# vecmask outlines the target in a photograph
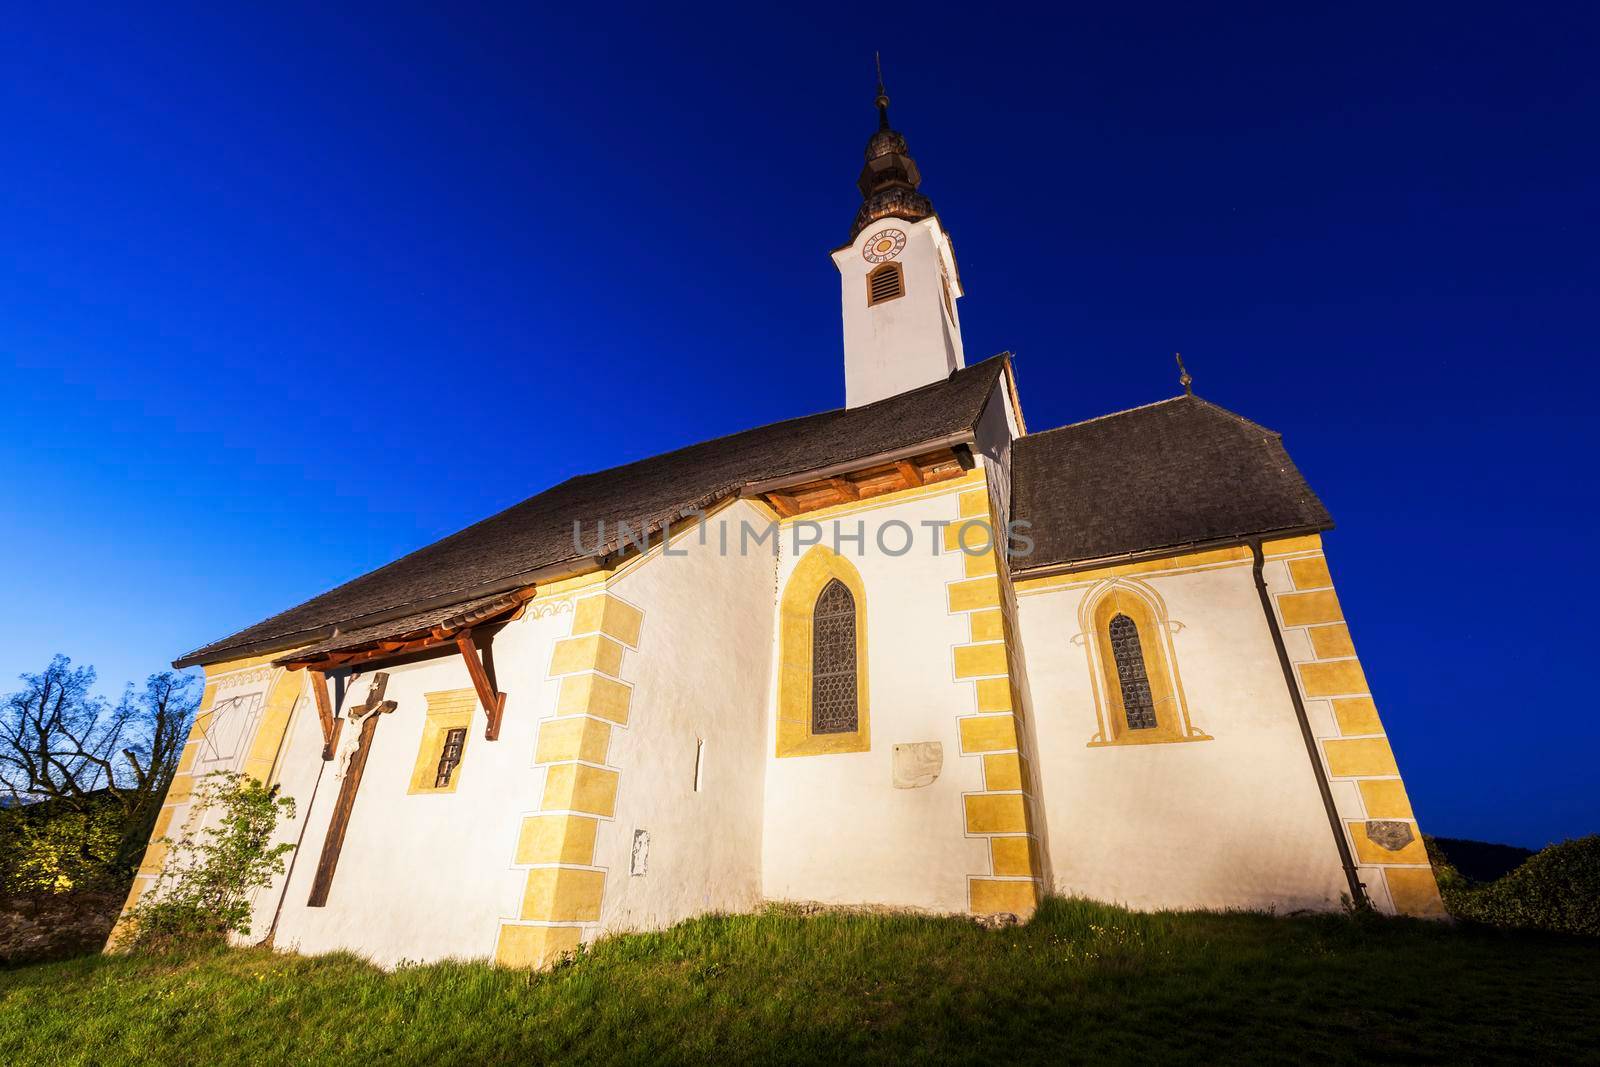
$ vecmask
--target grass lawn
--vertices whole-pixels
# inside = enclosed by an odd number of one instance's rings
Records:
[[[972,1062],[1116,1060],[1259,1061],[1600,1061],[1600,942],[1439,926],[1414,921],[1226,914],[1137,914],[1085,902],[1053,900],[1026,926],[990,932],[958,919],[829,913],[807,916],[783,912],[696,920],[661,933],[616,937],[547,974],[502,971],[479,963],[448,963],[383,972],[348,954],[306,959],[259,950],[217,950],[168,959],[97,957],[0,971],[0,1064],[307,1063],[357,1060],[442,1065],[461,1063],[768,1061]]]

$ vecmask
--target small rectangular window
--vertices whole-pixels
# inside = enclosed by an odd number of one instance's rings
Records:
[[[439,762],[435,782],[435,788],[444,788],[450,784],[451,776],[460,762],[466,734],[466,728],[451,728],[446,732]]]

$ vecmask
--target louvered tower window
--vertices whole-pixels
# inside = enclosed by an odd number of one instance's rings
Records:
[[[436,774],[435,788],[443,788],[448,786],[454,771],[460,763],[466,734],[466,728],[451,728],[446,733]]]
[[[1157,724],[1151,689],[1136,624],[1126,615],[1118,614],[1109,623],[1109,632],[1128,729],[1154,729]]]
[[[902,267],[896,263],[884,263],[870,272],[867,276],[868,305],[871,306],[903,296],[905,292]]]
[[[812,691],[812,731],[817,734],[854,732],[858,725],[857,705],[856,606],[850,590],[839,579],[831,579],[819,595],[813,612]]]

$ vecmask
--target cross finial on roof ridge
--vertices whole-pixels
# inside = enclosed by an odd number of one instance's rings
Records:
[[[1179,380],[1187,396],[1193,396],[1192,379],[1185,366],[1181,356],[1181,352],[1175,352],[1174,356],[1180,371],[1180,376]]]

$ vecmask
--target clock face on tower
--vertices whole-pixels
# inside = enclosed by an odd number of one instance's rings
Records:
[[[881,263],[894,258],[904,249],[907,238],[902,230],[890,228],[881,231],[871,236],[865,244],[862,253],[867,262]]]

